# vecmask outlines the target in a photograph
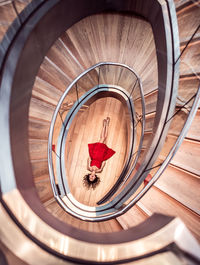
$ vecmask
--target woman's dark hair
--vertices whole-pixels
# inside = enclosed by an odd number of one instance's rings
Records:
[[[83,179],[83,185],[89,189],[91,189],[89,188],[95,189],[96,187],[100,182],[100,178],[96,175],[94,176],[96,177],[92,182],[89,178],[91,174],[88,174],[84,176]]]

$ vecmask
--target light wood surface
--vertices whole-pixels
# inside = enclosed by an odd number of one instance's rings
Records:
[[[185,7],[181,8],[179,7],[177,14],[179,31],[179,35],[180,41],[181,43],[185,43],[189,40],[191,36],[195,31],[199,25],[200,23],[200,14],[199,1],[196,1],[196,3],[192,1],[191,0],[190,4]],[[199,34],[195,37],[199,37],[200,36],[200,32],[197,33]],[[188,2],[190,1],[185,1]]]
[[[120,223],[123,228],[123,229],[127,229],[131,227],[135,226],[145,221],[148,217],[148,215],[144,213],[141,209],[141,208],[136,205],[135,205],[127,212],[121,216],[117,218],[118,222]]]
[[[199,208],[200,202],[199,190],[200,188],[200,177],[199,179],[196,175],[189,173],[189,172],[172,165],[169,165],[155,185],[160,189],[190,209],[198,214],[200,214],[200,206]]]
[[[4,35],[8,29],[11,24],[17,16],[17,13],[19,13],[25,8],[27,4],[31,2],[31,0],[26,0],[22,1],[16,0],[14,1],[15,7],[11,2],[13,1],[0,1],[0,43],[4,36]],[[1,3],[2,2],[4,3]]]
[[[171,216],[179,216],[195,236],[200,242],[200,236],[199,215],[198,215],[190,210],[186,207],[171,197],[164,192],[155,187],[152,187],[145,195],[141,200],[141,201],[149,211],[154,212],[156,211],[157,212],[170,215]]]
[[[116,232],[122,230],[122,227],[118,221],[114,219],[108,221],[100,222],[88,222],[82,221],[73,217],[65,212],[58,204],[53,197],[44,203],[45,208],[56,217],[64,223],[70,224],[71,226],[84,230],[92,232],[105,233],[109,233]]]
[[[88,205],[95,205],[96,202],[101,199],[106,192],[111,188],[113,184],[118,178],[121,172],[123,165],[126,152],[127,128],[125,117],[124,107],[119,100],[108,97],[106,98],[98,99],[86,110],[78,115],[74,121],[70,129],[69,136],[67,140],[66,151],[66,164],[67,178],[72,193],[78,201]],[[94,143],[99,141],[103,122],[105,117],[110,117],[110,122],[108,136],[106,143],[109,147],[116,151],[113,157],[107,160],[106,164],[102,172],[98,174],[101,181],[98,187],[94,190],[87,190],[83,185],[82,181],[84,175],[90,173],[87,170],[87,158],[89,157],[88,148],[88,143]]]

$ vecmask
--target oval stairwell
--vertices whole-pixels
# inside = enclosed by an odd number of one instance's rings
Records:
[[[7,115],[2,104],[2,125],[8,117],[9,123],[2,127],[2,135],[11,135],[8,151],[5,147],[8,142],[6,137],[0,156],[3,166],[0,172],[1,177],[15,175],[15,181],[1,181],[0,222],[5,224],[5,232],[0,228],[0,250],[0,259],[5,256],[6,261],[3,265],[22,264],[68,264],[190,264],[191,260],[195,265],[199,262],[197,241],[200,242],[200,199],[199,195],[200,181],[200,108],[196,113],[191,126],[178,151],[160,177],[137,203],[122,215],[107,221],[91,222],[78,219],[66,212],[56,201],[49,176],[48,161],[48,141],[50,124],[57,105],[66,88],[83,72],[99,62],[110,62],[124,64],[133,69],[140,78],[143,88],[145,104],[145,119],[144,136],[140,157],[132,175],[136,173],[145,161],[143,157],[148,151],[155,136],[155,126],[161,116],[162,108],[159,115],[159,101],[163,99],[159,90],[162,72],[158,58],[163,53],[158,49],[159,41],[155,37],[159,24],[153,25],[161,9],[170,11],[170,16],[174,15],[173,2],[175,3],[180,42],[180,55],[176,59],[180,66],[179,87],[174,112],[169,108],[169,115],[166,123],[171,122],[168,133],[160,153],[152,165],[146,181],[139,185],[136,194],[149,183],[175,143],[189,114],[200,84],[199,60],[200,52],[200,1],[164,1],[151,0],[148,4],[143,1],[100,1],[95,5],[91,0],[84,4],[79,1],[67,5],[67,1],[51,0],[44,1],[14,0],[12,1],[0,1],[0,40],[4,38],[0,51],[1,79],[2,84],[5,76],[13,75],[14,87],[10,95],[4,93],[3,84],[0,91],[0,98],[12,98]],[[77,201],[85,205],[95,207],[99,204],[103,207],[122,191],[123,186],[112,195],[109,195],[118,179],[126,159],[129,120],[125,107],[119,99],[106,95],[89,105],[83,105],[73,121],[67,137],[68,149],[66,150],[69,174],[68,180],[72,194]],[[87,168],[87,143],[98,140],[103,118],[111,117],[108,140],[108,145],[115,149],[117,155],[107,162],[104,171],[101,175],[101,184],[94,190],[88,190],[84,188],[81,177]],[[34,33],[23,46],[24,51],[23,57],[19,57],[19,66],[16,70],[9,59],[12,51],[26,26],[34,29]],[[79,97],[73,90],[65,102],[64,114],[60,116],[60,122]],[[140,96],[135,93],[133,97],[134,108],[137,112],[137,121],[140,127],[142,109]],[[54,27],[47,31],[48,25],[53,18],[66,16],[62,5],[70,11],[71,16],[63,21],[59,18]],[[9,242],[9,233],[18,238],[24,252],[20,254],[20,247],[15,249],[15,242]],[[32,55],[33,68],[21,69],[30,54]],[[22,121],[19,114],[23,111],[29,115]],[[26,162],[24,168],[16,154],[18,145],[20,160]],[[4,153],[12,162],[5,165]],[[57,154],[53,152],[54,167]],[[32,52],[27,46],[33,43]],[[15,18],[13,26],[5,33]],[[25,251],[26,245],[30,251],[30,255]],[[131,177],[124,186],[131,184]],[[59,136],[59,127],[54,129]],[[34,253],[38,253],[38,257],[34,260]],[[185,224],[194,237],[194,239],[184,225]],[[170,216],[179,217],[183,222]],[[13,137],[12,130],[18,132]],[[7,72],[8,64],[11,70]],[[140,128],[137,132],[139,139]]]

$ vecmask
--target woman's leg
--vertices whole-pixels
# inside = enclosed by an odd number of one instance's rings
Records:
[[[108,128],[110,120],[110,119],[108,116],[106,120],[105,118],[103,121],[103,128],[102,128],[99,142],[101,143],[105,143],[106,141],[106,139],[108,135]]]

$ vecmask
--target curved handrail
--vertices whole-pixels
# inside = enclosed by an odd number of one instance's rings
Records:
[[[131,68],[123,64],[109,62],[95,64],[84,72],[75,79],[66,90],[60,100],[57,106],[53,116],[49,132],[48,151],[48,161],[50,177],[53,189],[54,195],[57,199],[59,196],[58,191],[55,183],[55,179],[52,160],[52,141],[54,128],[57,117],[62,104],[67,95],[72,87],[83,77],[88,73],[93,70],[99,67],[106,66],[112,66],[124,68],[131,72],[137,78],[135,83],[138,82],[139,87],[140,91],[142,108],[142,123],[141,138],[139,143],[139,147],[134,158],[134,162],[131,166],[134,167],[136,163],[138,157],[141,151],[143,136],[144,132],[145,118],[145,111],[144,96],[142,90],[142,85],[140,80],[135,73]],[[63,139],[67,139],[66,138],[67,132],[66,127],[69,127],[74,111],[78,112],[76,109],[81,107],[87,99],[88,94],[90,96],[97,93],[102,91],[103,87],[107,86],[106,87],[110,92],[110,87],[116,88],[127,97],[128,101],[131,102],[128,98],[133,92],[134,86],[129,95],[126,91],[119,87],[109,85],[105,85],[97,84],[96,88],[92,89],[87,93],[75,102],[65,119],[61,127],[61,131],[58,142],[57,147],[58,145],[57,152],[59,155],[56,159],[58,164],[61,164],[57,168],[58,173],[57,176],[60,184],[59,189],[61,192],[61,197],[65,195],[68,199],[72,202],[69,198],[69,188],[65,176],[66,176],[65,167],[63,162],[65,159],[63,144]],[[133,159],[133,150],[135,154],[133,147],[133,142],[128,158],[123,171],[119,178],[117,185],[115,185],[115,190],[119,185],[118,183],[122,182],[126,172],[130,170],[130,163]],[[106,210],[106,206],[100,207],[86,207],[77,202],[74,199],[72,205],[81,205],[83,209],[88,209],[95,212],[102,211],[102,209]],[[134,110],[132,106],[130,109],[131,113],[131,118],[134,114]],[[134,131],[135,129],[134,123],[132,127]],[[62,133],[65,137],[63,138]],[[64,205],[62,202],[62,206]],[[65,209],[68,210],[68,208]]]

